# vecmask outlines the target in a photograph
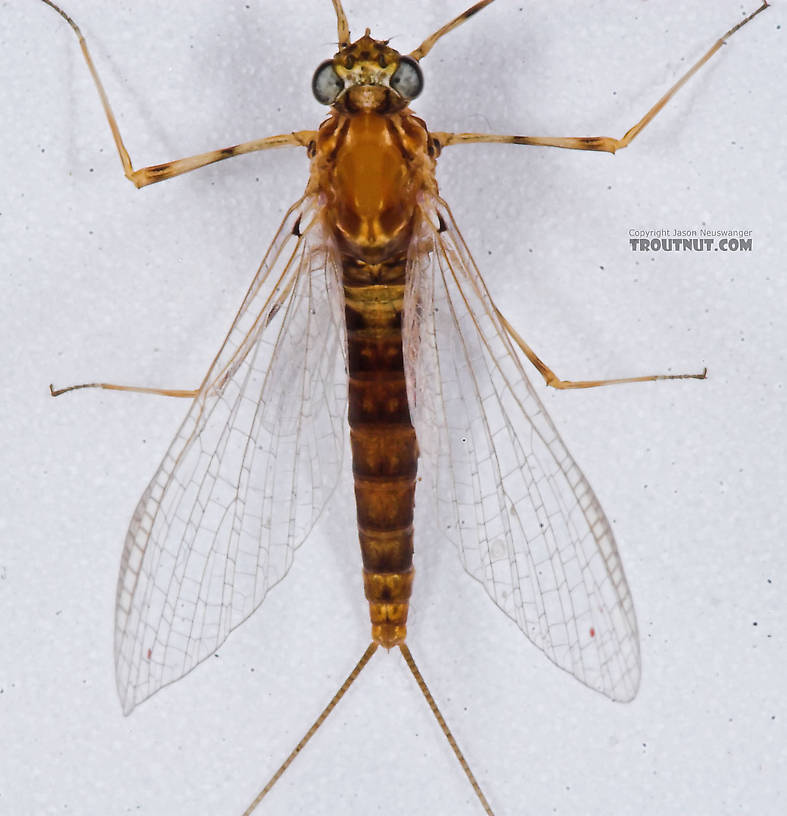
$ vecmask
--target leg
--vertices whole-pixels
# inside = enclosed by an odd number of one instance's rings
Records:
[[[619,139],[611,137],[534,137],[491,134],[436,132],[431,134],[438,148],[459,144],[479,143],[483,142],[555,147],[569,149],[597,151],[613,153],[628,146],[633,139],[643,130],[687,81],[725,44],[725,40],[768,7],[768,2],[764,1],[760,7],[725,33],[658,101],[644,116]]]
[[[504,329],[511,339],[522,351],[528,359],[544,378],[546,384],[559,390],[579,389],[590,388],[607,385],[665,380],[688,379],[706,379],[707,373],[707,367],[700,374],[663,375],[650,375],[628,378],[601,380],[575,381],[562,380],[540,359],[495,306],[495,311]]]
[[[341,0],[333,0],[334,9],[337,19],[338,44],[340,49],[350,44],[350,31],[347,18],[342,6]]]
[[[61,15],[71,27],[78,38],[82,52],[97,89],[126,176],[138,188],[182,174],[236,155],[272,148],[290,146],[301,146],[308,147],[316,135],[316,131],[300,131],[263,138],[165,163],[134,170],[129,154],[124,144],[107,96],[81,31],[72,18],[50,0],[41,0]]]
[[[49,387],[51,396],[56,397],[71,391],[90,388],[119,391],[150,394],[182,398],[187,398],[194,399],[200,392],[200,388],[188,390],[180,389],[171,389],[136,386],[130,386],[105,383],[89,383],[69,386],[55,390],[51,383]]]
[[[439,29],[431,35],[417,48],[408,55],[418,61],[419,61],[429,53],[439,39],[463,23],[482,9],[490,4],[494,0],[479,0],[479,1]]]

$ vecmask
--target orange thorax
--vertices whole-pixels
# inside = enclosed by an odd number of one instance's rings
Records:
[[[378,263],[403,252],[409,243],[418,191],[434,185],[434,160],[428,151],[429,139],[424,122],[406,111],[384,114],[367,110],[355,113],[334,113],[319,129],[312,180],[328,198],[326,212],[330,228],[337,239],[342,253],[367,263]]]

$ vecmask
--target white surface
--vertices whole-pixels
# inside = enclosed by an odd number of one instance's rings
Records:
[[[630,148],[615,156],[484,145],[445,151],[439,180],[490,287],[513,323],[559,375],[573,379],[710,368],[709,381],[635,386],[574,393],[540,393],[612,519],[640,618],[644,682],[635,703],[615,706],[550,665],[493,606],[426,522],[416,533],[417,585],[411,616],[410,645],[497,814],[776,814],[787,807],[785,492],[785,187],[784,8],[779,1],[737,35]],[[305,185],[307,161],[297,150],[242,157],[137,193],[123,177],[88,74],[69,28],[41,3],[0,5],[2,318],[4,439],[0,491],[0,814],[239,814],[301,735],[365,648],[368,631],[348,478],[329,514],[299,553],[291,575],[209,663],[123,719],[114,690],[111,633],[117,563],[129,515],[187,407],[174,400],[86,392],[51,401],[46,386],[96,379],[187,387],[199,382],[283,213]],[[499,1],[441,43],[424,62],[427,90],[414,107],[435,128],[547,135],[621,135],[714,39],[757,2],[514,2]],[[317,126],[323,113],[309,92],[311,72],[331,51],[335,33],[330,3],[105,3],[71,0],[67,9],[84,28],[137,167],[276,132]],[[262,813],[478,813],[480,808],[397,655],[380,655],[258,812]],[[462,3],[396,2],[346,4],[354,34],[367,25],[405,51],[463,8]],[[628,228],[752,228],[755,248],[748,254],[643,254],[629,250]]]

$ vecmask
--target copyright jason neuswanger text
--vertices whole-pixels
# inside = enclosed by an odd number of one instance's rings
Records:
[[[714,229],[702,227],[694,229],[639,229],[633,228],[628,230],[629,242],[632,251],[659,252],[706,252],[711,251],[734,252],[751,252],[753,247],[752,230],[736,229]]]

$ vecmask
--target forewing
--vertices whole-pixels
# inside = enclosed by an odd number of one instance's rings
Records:
[[[404,305],[404,342],[408,396],[425,474],[435,490],[440,524],[458,548],[463,567],[484,586],[491,598],[551,660],[587,685],[618,701],[634,698],[639,684],[639,642],[634,608],[610,526],[590,486],[571,457],[524,372],[475,265],[445,203],[436,198],[426,198],[418,216],[408,262],[408,284]]]
[[[261,603],[270,588],[284,577],[291,565],[295,548],[304,540],[336,485],[343,455],[347,395],[342,290],[335,246],[324,230],[315,198],[306,196],[289,211],[259,269],[230,330],[164,460],[138,504],[127,535],[117,589],[115,641],[117,684],[125,713],[161,687],[180,678],[211,653]]]

